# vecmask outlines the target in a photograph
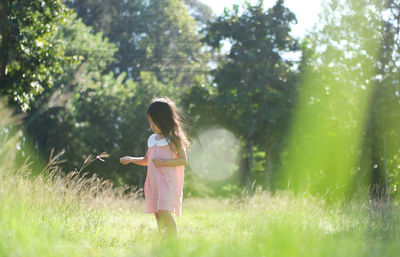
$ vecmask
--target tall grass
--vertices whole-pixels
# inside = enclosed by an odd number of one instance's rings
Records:
[[[400,213],[398,207],[380,202],[357,200],[331,204],[326,203],[323,198],[309,195],[295,195],[287,191],[272,193],[257,190],[255,194],[232,198],[200,198],[184,199],[183,216],[177,220],[179,232],[178,242],[161,241],[153,216],[144,214],[141,192],[128,187],[117,188],[95,176],[87,177],[75,172],[64,175],[55,167],[50,165],[39,176],[32,178],[29,174],[29,167],[24,167],[13,173],[2,171],[0,188],[0,256],[7,256],[395,256],[400,249],[398,242],[400,238]]]
[[[34,179],[25,166],[12,174],[3,171],[0,186],[0,225],[3,232],[0,236],[0,253],[5,256],[97,256],[109,248],[118,247],[125,247],[133,241],[142,240],[146,237],[146,230],[142,233],[136,233],[149,223],[141,222],[143,218],[138,216],[137,211],[139,207],[138,192],[131,188],[114,188],[110,182],[101,180],[95,176],[90,177],[74,172],[65,175],[56,167],[50,166]],[[102,246],[102,250],[96,248],[97,244]]]

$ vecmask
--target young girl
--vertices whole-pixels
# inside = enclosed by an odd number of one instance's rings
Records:
[[[181,213],[184,173],[184,166],[187,162],[186,148],[190,145],[183,129],[180,117],[177,114],[175,104],[166,97],[153,100],[146,113],[149,124],[154,133],[148,138],[148,149],[145,157],[134,157],[126,156],[121,158],[120,162],[125,165],[131,163],[143,166],[147,166],[147,174],[144,187],[145,197],[145,209],[146,213],[154,213],[159,230],[162,234],[167,235],[177,236],[177,229],[172,213],[179,217]]]

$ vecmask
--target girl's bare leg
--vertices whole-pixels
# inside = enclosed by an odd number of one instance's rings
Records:
[[[162,230],[161,226],[160,215],[158,213],[154,213],[155,215],[155,217],[156,219],[159,232],[161,232],[161,228]]]
[[[165,237],[169,237],[171,236],[176,239],[177,237],[177,229],[175,221],[172,215],[169,211],[165,210],[159,210],[158,212],[160,223],[161,228],[162,226],[162,232],[164,233]]]

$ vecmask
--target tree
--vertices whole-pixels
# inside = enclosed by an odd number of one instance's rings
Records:
[[[179,0],[124,1],[109,0],[105,2],[97,0],[72,1],[70,5],[76,11],[86,24],[93,26],[95,31],[103,31],[105,35],[120,48],[116,54],[116,61],[107,68],[117,74],[125,72],[128,78],[134,80],[140,80],[141,71],[149,71],[154,72],[160,82],[167,84],[171,82],[178,87],[184,88],[190,87],[194,80],[204,77],[205,59],[201,47],[200,39],[196,29],[196,22],[188,13],[183,1]]]
[[[54,84],[55,74],[60,74],[62,71],[62,64],[70,60],[64,56],[64,47],[61,42],[53,40],[58,27],[69,13],[63,4],[61,0],[51,0],[31,1],[27,0],[17,1],[5,0],[0,2],[0,84],[2,85],[0,89],[1,94],[7,96],[10,103],[18,104],[19,108],[25,112],[29,107],[29,103],[34,96],[42,92],[45,88],[50,87]]]
[[[38,156],[48,156],[54,147],[56,152],[65,151],[62,157],[66,162],[61,165],[66,172],[73,170],[82,166],[83,160],[91,154],[96,155],[102,152],[108,152],[111,156],[103,163],[94,163],[83,172],[96,173],[105,179],[109,179],[119,185],[127,183],[133,185],[143,185],[145,173],[141,167],[126,166],[122,167],[118,159],[124,155],[145,154],[147,138],[150,134],[145,115],[145,111],[152,98],[157,95],[167,95],[173,97],[178,94],[174,86],[161,84],[152,72],[141,74],[141,80],[134,82],[126,79],[126,74],[122,73],[117,76],[112,72],[104,73],[107,64],[114,60],[113,54],[118,50],[101,32],[93,33],[92,28],[87,26],[75,15],[71,15],[66,22],[66,26],[59,28],[56,38],[65,44],[65,54],[78,60],[76,63],[63,66],[64,73],[54,81],[54,86],[45,90],[41,95],[36,96],[31,109],[27,114],[26,121],[24,125],[27,133],[21,142],[23,148],[28,145],[32,145]]]
[[[257,145],[267,152],[268,159],[276,146],[270,143],[281,133],[288,115],[293,98],[294,86],[294,63],[282,57],[284,53],[299,51],[299,46],[297,42],[290,34],[290,25],[296,21],[294,14],[284,6],[283,1],[277,1],[273,7],[267,11],[263,11],[263,1],[259,1],[257,5],[253,6],[247,3],[241,13],[238,6],[234,6],[232,11],[226,11],[223,16],[219,17],[206,28],[205,42],[214,48],[220,48],[222,40],[230,40],[231,48],[225,60],[219,63],[215,73],[216,94],[215,99],[216,109],[219,110],[218,119],[223,126],[233,132],[242,141],[243,157],[241,172],[242,176],[241,181],[245,184],[250,182],[253,163],[253,148]]]
[[[35,165],[40,163],[40,155],[48,156],[54,147],[56,151],[67,150],[64,157],[68,159],[68,163],[64,165],[68,172],[72,167],[77,167],[89,152],[84,153],[76,151],[79,155],[72,154],[68,149],[75,148],[76,140],[80,140],[80,135],[76,134],[76,130],[74,107],[70,104],[74,96],[89,87],[93,87],[101,81],[103,71],[108,63],[112,61],[116,48],[114,44],[108,42],[107,38],[103,38],[102,33],[93,34],[90,27],[83,24],[81,20],[76,18],[76,14],[72,14],[65,18],[64,25],[58,27],[56,34],[52,38],[53,41],[60,42],[65,46],[64,55],[68,58],[73,59],[76,61],[62,64],[63,73],[58,75],[54,74],[53,87],[43,89],[42,93],[33,97],[30,108],[26,113],[25,120],[23,126],[25,135],[20,142],[22,149],[28,149],[32,146],[36,157]],[[22,158],[25,158],[26,153],[21,149]],[[39,166],[36,170],[40,170]]]
[[[214,18],[213,15],[212,10],[210,7],[198,0],[184,0],[185,4],[186,5],[188,10],[191,15],[197,22],[199,27],[201,27],[206,26],[207,22]]]
[[[191,72],[180,71],[180,76],[167,78],[167,72],[161,70],[159,74],[166,82],[162,83],[154,70],[140,72],[133,82],[127,73],[118,70],[117,74],[109,70],[111,62],[118,61],[118,48],[105,37],[102,31],[94,33],[95,29],[86,25],[73,14],[66,18],[64,25],[59,27],[49,42],[58,42],[64,46],[64,56],[75,61],[60,63],[63,73],[55,76],[52,88],[45,88],[40,95],[35,95],[31,107],[26,116],[24,127],[27,132],[21,140],[21,146],[31,145],[38,156],[42,155],[48,156],[53,146],[57,152],[65,151],[63,157],[68,161],[62,165],[66,172],[80,167],[84,159],[90,154],[97,154],[104,151],[110,153],[111,157],[104,163],[94,163],[87,171],[91,173],[95,172],[106,178],[112,179],[116,184],[127,183],[139,185],[143,179],[143,172],[126,172],[133,170],[142,170],[138,167],[122,167],[118,161],[120,155],[133,154],[144,154],[149,131],[144,113],[152,98],[157,95],[166,95],[180,103],[176,98],[186,86],[191,86],[185,76]],[[165,49],[168,54],[184,52],[186,49],[182,42],[177,41],[186,39],[188,30],[190,35],[196,35],[190,26],[194,24],[193,20],[184,20],[172,14],[167,21],[157,20],[164,26],[176,26],[170,29],[182,29],[183,39],[177,34],[171,36],[170,48],[162,48],[161,55]],[[157,16],[152,9],[143,4],[149,15]],[[195,71],[192,78],[199,82],[203,79]],[[155,40],[146,35],[141,44]],[[21,157],[25,158],[27,151],[21,151]],[[170,1],[168,8],[173,8],[174,1]],[[158,8],[167,8],[161,1]],[[148,27],[153,26],[148,15]],[[175,24],[167,24],[175,19],[179,21]],[[174,82],[186,80],[185,85]],[[144,24],[145,16],[138,18]],[[180,2],[176,2],[179,8],[183,6]],[[161,35],[163,40],[167,39],[167,35]],[[127,35],[121,30],[121,37]],[[155,24],[153,30],[159,29]],[[162,29],[156,32],[162,34]],[[187,15],[182,8],[183,15]],[[131,42],[133,46],[140,47],[135,44]],[[187,48],[192,47],[189,42]],[[125,29],[123,24],[118,25]],[[119,0],[121,5],[125,4]],[[121,46],[117,40],[117,45]]]

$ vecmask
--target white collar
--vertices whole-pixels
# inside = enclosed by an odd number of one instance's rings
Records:
[[[155,145],[160,146],[164,146],[168,145],[169,142],[167,138],[165,137],[159,140],[156,140],[156,138],[157,134],[152,134],[149,138],[147,143],[149,148]]]

